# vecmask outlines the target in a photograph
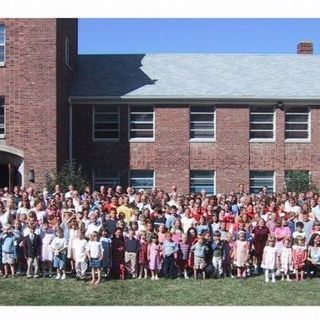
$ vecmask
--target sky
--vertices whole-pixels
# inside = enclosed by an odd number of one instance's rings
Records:
[[[318,54],[320,50],[320,19],[294,19],[290,18],[282,19],[255,19],[235,18],[185,19],[149,19],[145,18],[139,19],[124,19],[120,18],[98,19],[79,19],[79,54],[134,53],[240,53],[258,53],[295,54],[297,45],[301,41],[312,41],[314,45],[314,53]]]

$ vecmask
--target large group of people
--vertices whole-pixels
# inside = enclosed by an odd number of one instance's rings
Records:
[[[101,186],[94,192],[89,185],[81,193],[71,184],[67,190],[62,190],[58,184],[52,193],[45,188],[37,192],[33,189],[16,186],[12,191],[7,188],[0,189],[0,271],[3,278],[25,277],[30,278],[48,277],[63,281],[67,277],[88,281],[96,285],[102,281],[116,279],[157,279],[192,278],[199,279],[229,277],[242,279],[261,274],[266,282],[287,281],[303,281],[306,276],[315,278],[320,270],[320,196],[313,192],[270,194],[265,186],[258,194],[248,194],[241,184],[237,190],[224,194],[208,195],[204,189],[200,193],[182,194],[174,184],[169,192],[157,188],[135,190],[132,186],[123,191],[122,186],[110,187]]]

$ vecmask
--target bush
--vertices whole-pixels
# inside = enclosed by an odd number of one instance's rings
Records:
[[[73,184],[78,192],[83,192],[85,187],[87,184],[86,180],[83,174],[81,165],[78,165],[75,160],[71,161],[66,161],[65,163],[59,172],[52,170],[46,173],[45,176],[46,185],[49,192],[54,192],[55,185],[59,184],[62,191],[68,190],[68,185]]]
[[[289,192],[301,193],[300,192],[316,191],[319,189],[313,184],[308,172],[304,171],[293,171],[288,173],[288,180],[286,183],[286,191]]]

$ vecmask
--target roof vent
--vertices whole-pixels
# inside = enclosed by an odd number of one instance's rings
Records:
[[[313,54],[313,42],[309,41],[301,41],[297,46],[297,53],[300,54]]]

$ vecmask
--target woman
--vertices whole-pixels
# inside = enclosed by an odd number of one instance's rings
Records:
[[[125,242],[122,229],[118,226],[115,230],[113,237],[112,244],[112,266],[111,273],[113,278],[115,279],[119,279],[124,280],[125,278]]]
[[[320,235],[316,233],[314,234],[313,234],[310,240],[308,248],[308,255],[306,263],[306,267],[307,273],[309,276],[311,278],[317,275],[320,271]],[[313,271],[313,274],[310,272]]]
[[[256,267],[255,273],[257,274],[261,272],[261,266],[263,254],[264,246],[265,248],[266,244],[269,234],[269,230],[266,226],[266,222],[262,219],[261,219],[257,222],[257,226],[252,230],[253,238],[254,250],[254,254],[256,261],[257,269]]]

